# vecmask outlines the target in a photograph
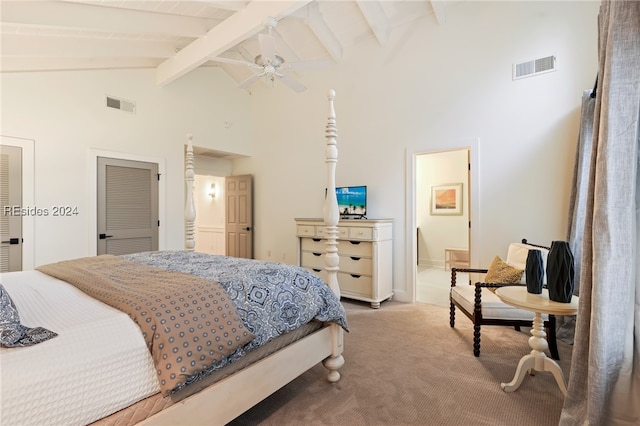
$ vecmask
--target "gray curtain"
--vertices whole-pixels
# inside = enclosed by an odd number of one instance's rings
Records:
[[[596,88],[592,90],[587,90],[583,92],[579,137],[574,166],[573,183],[570,204],[568,234],[567,238],[575,259],[575,283],[574,294],[579,296],[580,271],[584,230],[586,217],[586,213],[589,197],[588,189],[589,185],[588,179],[591,166],[591,160],[593,140],[593,131]],[[569,344],[573,344],[575,329],[575,316],[557,316],[556,326],[557,330],[557,338]]]
[[[568,390],[560,420],[560,425],[640,425],[640,294],[639,211],[640,202],[638,173],[640,166],[639,150],[640,140],[640,2],[603,0],[601,4],[599,19],[599,61],[597,94],[594,107],[592,153],[583,159],[589,163],[580,185],[586,185],[586,202],[584,208],[584,223],[575,232],[581,234],[579,284],[580,296]]]
[[[588,190],[589,184],[589,173],[591,166],[593,139],[594,109],[595,110],[597,88],[583,92],[581,114],[579,138],[576,155],[574,169],[573,186],[570,201],[569,224],[568,240],[576,260],[575,283],[574,294],[579,296],[580,270],[582,252],[583,234],[585,226],[586,212],[589,196]]]

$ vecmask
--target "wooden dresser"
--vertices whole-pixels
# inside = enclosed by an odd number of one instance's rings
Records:
[[[339,261],[338,280],[342,297],[370,302],[372,308],[379,308],[382,301],[389,299],[393,296],[393,275],[392,260],[393,256],[392,247],[393,221],[389,219],[359,219],[355,220],[340,220],[337,234]],[[296,233],[298,240],[298,264],[303,267],[312,271],[326,281],[325,263],[324,254],[326,250],[326,228],[322,219],[306,219],[296,218]]]

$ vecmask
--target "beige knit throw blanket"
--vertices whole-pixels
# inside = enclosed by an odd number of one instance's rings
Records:
[[[101,255],[39,266],[39,271],[70,283],[88,295],[128,314],[139,326],[155,363],[161,389],[164,395],[185,382],[187,378],[218,362],[233,353],[237,348],[250,342],[255,337],[244,325],[232,301],[220,285],[211,281],[184,273],[164,270],[128,261],[112,255]]]

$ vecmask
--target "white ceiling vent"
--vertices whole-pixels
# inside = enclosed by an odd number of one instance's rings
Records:
[[[524,62],[516,64],[513,64],[512,74],[513,80],[514,80],[555,71],[557,70],[556,63],[556,55],[545,57]]]
[[[107,94],[106,99],[106,107],[125,111],[131,113],[135,113],[136,106],[134,102],[109,96]]]

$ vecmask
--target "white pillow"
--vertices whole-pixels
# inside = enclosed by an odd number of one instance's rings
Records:
[[[521,269],[525,269],[525,273],[522,275],[521,284],[526,284],[526,261],[529,250],[540,250],[542,254],[543,266],[545,271],[543,281],[546,285],[546,267],[548,254],[549,250],[547,249],[534,246],[522,243],[511,243],[509,246],[506,262],[507,263],[512,266]]]

